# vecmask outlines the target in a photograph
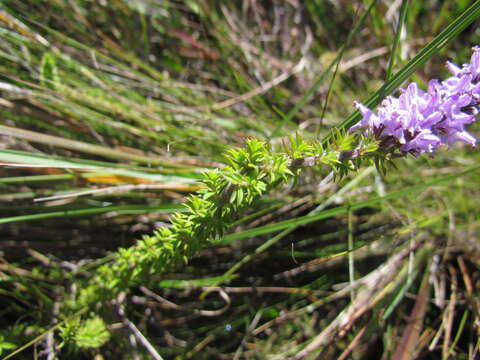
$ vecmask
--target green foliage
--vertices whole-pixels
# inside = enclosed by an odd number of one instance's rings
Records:
[[[67,322],[61,329],[61,335],[63,339],[62,346],[70,346],[81,349],[84,348],[97,348],[105,344],[110,338],[110,334],[103,320],[98,316],[93,316],[82,321],[77,317]]]
[[[80,348],[97,348],[101,346],[106,343],[110,339],[110,335],[103,320],[100,317],[96,316],[85,320],[81,326],[77,330],[75,336],[75,341],[76,345]]]
[[[5,350],[12,350],[18,347],[17,346],[17,345],[13,343],[6,341],[3,335],[0,335],[0,355],[2,355]]]
[[[40,81],[41,85],[53,90],[56,88],[59,83],[59,79],[58,70],[56,64],[55,56],[51,52],[46,52],[43,56],[41,61],[40,70]]]
[[[431,160],[426,157],[397,160],[371,138],[345,131],[360,117],[357,112],[341,123],[351,111],[353,98],[373,107],[413,74],[423,81],[444,71],[443,59],[454,56],[460,64],[478,39],[469,25],[479,16],[479,2],[403,2],[402,10],[379,1],[344,2],[341,8],[328,1],[282,2],[155,1],[151,0],[121,1],[0,1],[0,72],[2,76],[2,131],[7,149],[0,149],[0,161],[18,166],[4,168],[6,176],[0,179],[2,205],[1,234],[5,241],[1,263],[2,321],[19,325],[5,326],[2,351],[15,344],[26,344],[17,351],[56,351],[59,342],[54,330],[77,308],[90,311],[90,318],[70,320],[62,327],[63,353],[73,349],[71,358],[92,357],[88,348],[101,346],[110,336],[96,312],[111,320],[109,301],[123,293],[133,321],[165,358],[291,358],[324,329],[331,329],[336,314],[345,314],[349,304],[359,304],[356,289],[350,292],[352,303],[346,299],[340,283],[346,280],[345,256],[356,256],[353,272],[361,285],[367,273],[381,270],[399,250],[413,248],[412,234],[427,235],[443,258],[432,273],[445,283],[458,277],[451,299],[470,299],[479,294],[462,291],[462,279],[476,272],[470,260],[455,275],[451,270],[470,247],[453,243],[456,238],[474,238],[477,231],[478,180],[475,174],[466,175],[465,165],[479,160],[460,148]],[[368,316],[355,316],[344,340],[337,337],[316,358],[334,358],[352,348],[359,359],[368,357],[361,350],[375,348],[384,339],[384,357],[392,355],[412,305],[412,297],[425,270],[414,261],[413,253],[385,275],[393,275],[402,268],[402,275],[364,297],[377,302]],[[430,344],[429,333],[445,337],[444,324],[453,324],[453,339],[434,337],[451,353],[462,357],[467,346],[474,350],[475,331],[476,311],[464,301],[456,302],[462,313],[446,311],[442,320],[435,306],[421,339]],[[98,351],[106,358],[150,358],[148,351],[125,340],[123,328],[119,337]],[[179,305],[175,310],[165,309],[141,294],[145,286]],[[347,252],[341,244],[346,237],[355,236],[355,251]],[[211,309],[220,309],[226,302],[229,309],[211,316]],[[333,170],[335,185],[324,177]],[[280,136],[295,134],[282,145]],[[448,258],[450,248],[456,248],[453,261]],[[351,229],[343,223],[348,212]],[[390,290],[393,298],[380,300]],[[149,233],[129,248],[138,236]],[[368,166],[357,178],[355,171]],[[33,130],[27,137],[21,130]],[[41,349],[48,342],[53,348]]]
[[[255,138],[247,139],[245,148],[227,151],[226,160],[230,165],[223,168],[209,171],[204,174],[205,189],[190,197],[185,205],[186,211],[172,215],[171,226],[158,229],[152,236],[145,236],[133,247],[119,250],[113,262],[101,266],[87,286],[81,289],[79,297],[71,306],[77,308],[99,304],[114,297],[121,292],[135,285],[151,283],[153,275],[163,272],[185,262],[200,249],[215,242],[246,208],[250,207],[255,200],[271,188],[287,181],[293,174],[289,167],[290,161],[289,157],[282,153],[273,153],[266,143]]]
[[[101,304],[133,286],[151,283],[154,275],[164,272],[186,262],[197,252],[218,240],[246,208],[251,207],[254,201],[271,189],[288,181],[299,168],[319,164],[326,165],[342,177],[352,170],[356,170],[352,162],[360,163],[368,160],[371,155],[375,156],[376,144],[360,135],[357,145],[353,135],[337,131],[330,146],[326,147],[320,143],[309,144],[299,136],[291,137],[287,153],[276,153],[265,142],[255,138],[247,139],[244,148],[232,149],[226,152],[226,160],[229,165],[221,169],[204,172],[204,184],[206,188],[191,196],[186,203],[184,212],[173,214],[170,227],[163,227],[155,231],[152,236],[145,235],[135,246],[117,251],[113,261],[98,268],[95,275],[80,291],[78,298],[70,303],[71,308],[80,308]],[[352,161],[354,146],[357,146],[355,155]]]

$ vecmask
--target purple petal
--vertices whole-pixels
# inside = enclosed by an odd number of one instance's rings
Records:
[[[457,131],[456,136],[458,140],[463,142],[469,144],[474,147],[476,146],[476,140],[472,135],[465,131],[461,131],[463,132],[458,132]]]
[[[379,120],[376,114],[368,108],[364,106],[364,105],[360,103],[355,101],[353,104],[356,109],[360,111],[364,118],[350,128],[351,131],[354,131],[360,128],[373,128],[379,124]]]

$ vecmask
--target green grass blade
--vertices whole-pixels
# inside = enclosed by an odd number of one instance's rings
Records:
[[[455,348],[463,332],[465,327],[466,321],[469,315],[469,311],[467,308],[462,315],[462,317],[458,326],[457,331],[455,335],[455,337],[452,343],[449,348],[448,355],[454,353]]]
[[[412,285],[418,274],[419,273],[417,269],[413,269],[415,270],[410,274],[409,275],[407,282],[403,285],[395,296],[394,298],[385,311],[385,312],[382,316],[382,320],[384,320],[388,319],[395,309],[400,303],[404,297],[406,293]]]
[[[451,23],[447,28],[438,35],[428,44],[396,74],[392,79],[387,82],[376,92],[363,102],[366,107],[373,108],[379,104],[384,97],[392,93],[420,67],[429,59],[456,37],[462,31],[480,16],[480,0],[477,0]],[[350,127],[360,120],[361,114],[357,111],[348,116],[348,118],[338,125],[338,129],[346,129]],[[324,141],[328,141],[332,135],[330,134],[325,137]]]
[[[42,220],[54,218],[62,218],[78,216],[88,216],[113,212],[117,213],[118,215],[141,214],[152,212],[161,212],[168,213],[181,211],[184,209],[183,205],[174,205],[166,204],[154,206],[138,205],[110,206],[89,208],[85,209],[67,210],[17,216],[0,218],[0,224],[29,221],[38,220]]]
[[[342,214],[378,204],[386,200],[396,199],[409,194],[423,190],[431,186],[443,183],[457,178],[480,169],[480,166],[473,166],[459,173],[438,178],[428,182],[406,187],[402,190],[394,191],[384,196],[374,198],[364,201],[323,211],[317,214],[304,216],[260,227],[243,231],[238,233],[230,234],[224,237],[219,241],[226,242],[261,235],[279,231],[292,226],[297,226],[328,218],[337,215]]]
[[[25,167],[40,167],[51,168],[74,169],[98,173],[98,175],[103,174],[110,174],[130,177],[144,179],[152,181],[158,181],[188,183],[196,182],[201,178],[201,174],[196,174],[192,172],[185,173],[178,173],[174,171],[175,175],[165,175],[161,173],[161,170],[153,169],[153,171],[149,169],[136,167],[130,167],[114,163],[102,162],[97,161],[73,158],[64,158],[13,150],[0,149],[0,162],[5,162],[9,166],[14,166],[18,164]]]
[[[37,182],[51,181],[70,180],[75,178],[75,175],[71,174],[56,174],[54,175],[44,175],[24,176],[12,177],[0,178],[0,184],[30,183]]]
[[[399,16],[393,44],[391,50],[389,63],[387,67],[386,77],[386,81],[390,80],[395,62],[399,49],[400,39],[405,22],[409,3],[409,0],[403,0],[402,3]]]

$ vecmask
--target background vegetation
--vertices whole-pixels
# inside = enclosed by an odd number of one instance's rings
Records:
[[[322,140],[352,116],[352,100],[364,101],[389,81],[401,83],[400,70],[423,49],[429,51],[413,65],[418,69],[409,77],[425,88],[429,78],[446,78],[445,60],[460,64],[469,60],[472,46],[478,44],[478,1],[339,1],[89,0],[0,0],[0,248],[0,352],[3,356],[20,349],[12,358],[127,359],[279,359],[304,357],[314,359],[474,359],[479,357],[480,305],[478,295],[480,257],[478,203],[478,151],[461,145],[431,157],[397,159],[385,176],[369,165],[336,182],[325,167],[307,168],[292,182],[270,192],[237,216],[235,225],[211,246],[196,253],[184,266],[151,277],[150,282],[90,309],[88,321],[64,313],[64,301],[78,293],[99,266],[108,262],[115,250],[132,246],[138,239],[168,225],[171,214],[182,210],[186,196],[202,188],[202,172],[226,166],[225,153],[252,138],[268,141],[274,151],[283,151],[287,136],[296,134],[307,141]],[[470,20],[464,17],[456,29],[447,28],[470,6]],[[448,37],[440,45],[431,41],[442,32]],[[478,124],[468,129],[478,137]]]

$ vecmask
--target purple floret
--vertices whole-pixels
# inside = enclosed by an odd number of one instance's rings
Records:
[[[400,89],[400,97],[389,96],[385,98],[376,113],[360,103],[354,101],[354,105],[364,117],[349,130],[363,129],[380,141],[380,147],[384,150],[400,149],[404,153],[408,152],[417,155],[425,152],[433,153],[441,146],[451,147],[455,142],[460,141],[475,146],[477,140],[465,130],[464,126],[475,121],[480,105],[480,47],[474,47],[470,63],[465,64],[461,67],[447,61],[447,67],[452,74],[451,77],[441,82],[435,79],[431,80],[426,92],[420,89],[415,82],[410,83],[406,89]]]

